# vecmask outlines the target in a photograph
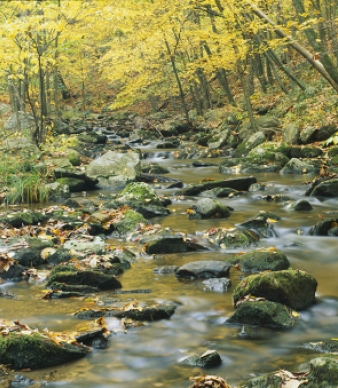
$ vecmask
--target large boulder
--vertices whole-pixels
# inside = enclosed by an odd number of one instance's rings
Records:
[[[250,136],[247,140],[241,143],[236,149],[234,153],[234,157],[245,157],[252,149],[256,147],[260,144],[266,141],[266,136],[263,132],[259,131]]]
[[[304,271],[296,270],[284,270],[278,271],[266,272],[249,276],[242,281],[234,290],[234,300],[235,304],[249,294],[254,295],[257,297],[263,297],[268,300],[284,304],[293,309],[305,309],[315,302],[315,294],[317,286],[317,282],[315,278]]]
[[[137,180],[141,173],[141,164],[140,166],[141,156],[139,152],[128,152],[124,153],[112,151],[108,151],[107,153],[90,163],[87,167],[87,175],[94,179],[98,179],[98,187],[102,188],[121,189],[131,182]]]
[[[6,131],[14,132],[16,131],[20,131],[24,129],[29,129],[33,128],[35,124],[33,116],[31,114],[21,111],[20,111],[11,115],[7,120],[4,125],[3,129]]]
[[[235,257],[228,260],[227,261],[232,264],[241,266],[242,271],[260,272],[268,270],[271,271],[275,271],[289,269],[290,263],[285,254],[273,247],[265,247],[256,250],[245,253],[240,255],[236,255]]]
[[[283,142],[287,143],[288,144],[297,144],[299,143],[300,129],[299,125],[297,122],[286,126],[283,131]]]
[[[289,308],[282,304],[265,300],[259,301],[253,301],[249,300],[239,304],[235,312],[227,321],[227,323],[246,325],[259,325],[264,327],[281,328],[287,328],[293,326],[293,319],[292,314]]]
[[[312,162],[301,160],[296,158],[292,158],[283,168],[279,173],[283,175],[288,174],[295,174],[299,175],[304,174],[315,174],[319,172],[320,168],[320,162],[316,161]]]
[[[69,362],[85,356],[90,353],[91,349],[74,341],[70,343],[63,339],[57,339],[56,335],[54,339],[51,332],[50,337],[45,334],[41,334],[28,330],[25,332],[15,332],[0,336],[0,360],[1,364],[8,365],[15,369],[31,368],[29,369],[48,367]]]
[[[191,216],[198,216],[196,217],[188,217],[191,218],[200,218],[204,219],[211,218],[219,218],[228,217],[230,216],[230,212],[228,208],[217,200],[209,198],[203,198],[199,200],[198,200],[195,206],[195,211],[197,212]]]
[[[327,180],[319,178],[316,182],[315,181],[307,191],[306,194],[307,195],[315,197],[337,197],[338,195],[338,178],[331,179]]]

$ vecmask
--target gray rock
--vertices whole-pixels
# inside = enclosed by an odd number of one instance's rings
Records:
[[[112,151],[108,151],[107,153],[90,163],[87,167],[87,175],[92,178],[99,180],[98,186],[101,188],[119,188],[124,187],[128,183],[136,180],[141,175],[141,168],[140,163],[141,157],[138,152],[131,152],[123,153]]]
[[[242,248],[246,247],[255,246],[259,240],[259,235],[258,235],[250,230],[240,230],[236,228],[212,228],[204,232],[204,235],[208,237],[211,243],[219,245],[221,248],[226,249]]]
[[[259,131],[250,136],[247,140],[240,144],[236,149],[234,153],[234,157],[243,157],[247,156],[249,152],[260,144],[266,141],[266,136],[263,132]]]
[[[57,183],[59,182],[53,182],[55,183],[46,184],[45,187],[48,193],[48,197],[49,201],[54,202],[61,202],[69,198],[70,198],[70,192],[69,187],[68,185]]]
[[[205,280],[202,282],[204,290],[208,290],[218,292],[226,292],[230,286],[231,285],[231,281],[227,278],[225,277],[221,277],[223,278],[212,278]]]
[[[313,142],[315,138],[316,128],[308,126],[309,127],[307,127],[301,131],[299,139],[301,144],[308,144]]]
[[[188,356],[181,360],[181,364],[182,363],[193,366],[204,367],[210,367],[220,365],[222,362],[221,358],[219,354],[216,350],[209,350],[205,352],[200,356]]]
[[[337,236],[337,228],[338,222],[337,224],[338,219],[328,219],[330,220],[319,221],[310,229],[309,234],[311,236]]]
[[[295,123],[290,124],[284,128],[283,133],[283,142],[287,143],[288,144],[299,144],[300,130],[299,124],[297,122]]]
[[[318,181],[318,184],[313,185],[307,190],[306,195],[308,195],[314,197],[325,197],[329,198],[338,197],[338,178],[333,179],[325,180],[321,181]]]
[[[199,200],[198,200],[195,206],[196,210],[196,212],[200,215],[202,219],[211,218],[219,218],[228,217],[230,216],[230,212],[228,208],[224,205],[217,201],[217,200],[209,198],[203,198]]]
[[[230,268],[230,264],[222,261],[215,261],[209,260],[211,261],[201,261],[191,262],[184,265],[179,268],[176,273],[176,276],[180,277],[207,278],[215,278],[228,277]]]
[[[310,163],[296,158],[292,158],[283,168],[280,172],[280,174],[284,175],[285,174],[314,174],[319,172],[320,168],[319,164],[315,165],[314,163]]]
[[[311,360],[307,363],[300,365],[299,371],[308,373],[306,378],[309,382],[306,386],[309,388],[318,388],[316,387],[325,388],[332,388],[337,387],[338,377],[338,359],[331,357],[326,357],[317,357]]]
[[[70,250],[74,250],[78,252],[82,252],[86,251],[90,253],[96,253],[101,254],[105,252],[105,244],[103,239],[98,236],[93,237],[90,242],[88,239],[82,240],[72,239],[68,239],[64,244],[64,248]]]
[[[306,309],[314,303],[315,299],[315,294],[317,286],[317,282],[315,278],[304,271],[296,270],[283,270],[281,271],[276,271],[266,272],[255,275],[251,275],[245,278],[234,290],[234,303],[236,304],[238,300],[242,299],[247,295],[251,294],[257,297],[263,297],[267,300],[284,304],[293,309]]]
[[[86,190],[90,190],[96,188],[96,184],[98,183],[98,179],[89,177],[83,170],[74,168],[65,168],[57,167],[59,168],[55,168],[53,172],[56,179],[60,179],[69,178],[80,180],[85,183],[83,189]],[[68,184],[69,185],[68,183],[64,182],[64,184]],[[75,190],[70,190],[73,191]]]
[[[211,181],[190,185],[183,189],[178,191],[175,195],[185,195],[189,196],[198,195],[204,191],[213,189],[218,188],[229,188],[237,190],[242,190],[247,191],[252,184],[257,182],[256,178],[252,176],[248,176],[250,177],[245,177],[229,179],[218,181]]]
[[[226,322],[231,324],[252,325],[259,325],[264,327],[281,328],[290,328],[294,323],[290,309],[283,304],[264,300],[260,301],[245,301],[239,304],[238,305],[235,312]]]
[[[7,120],[4,125],[3,129],[6,131],[15,132],[15,131],[19,131],[19,132],[23,129],[29,129],[34,127],[35,125],[33,116],[26,112],[20,111],[11,115]]]
[[[219,133],[218,133],[212,136],[207,143],[208,146],[210,150],[217,150],[223,148],[226,144],[231,132],[230,128],[226,128]]]

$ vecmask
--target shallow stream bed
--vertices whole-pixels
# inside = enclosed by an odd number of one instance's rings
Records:
[[[1,292],[9,291],[20,296],[18,300],[0,299],[1,317],[11,320],[17,320],[42,330],[46,327],[52,331],[76,331],[86,326],[87,322],[76,318],[72,314],[81,307],[98,308],[98,300],[120,300],[126,303],[134,299],[140,301],[176,301],[179,305],[171,319],[148,323],[144,326],[129,328],[124,332],[115,318],[106,318],[106,322],[111,333],[110,344],[107,349],[96,349],[87,357],[75,362],[42,370],[22,373],[37,381],[39,386],[58,387],[87,388],[128,388],[132,386],[140,388],[160,387],[177,388],[189,387],[192,383],[188,378],[202,373],[220,375],[233,387],[239,386],[240,382],[260,374],[280,369],[296,370],[298,365],[318,355],[300,347],[306,342],[323,340],[338,337],[338,238],[308,236],[309,229],[321,218],[327,219],[337,217],[330,213],[338,211],[338,198],[322,201],[312,197],[306,198],[314,208],[311,212],[294,212],[287,209],[284,203],[266,200],[265,196],[281,194],[297,199],[303,198],[307,186],[303,183],[312,176],[282,176],[278,174],[256,174],[257,180],[266,184],[266,190],[250,192],[245,196],[219,199],[223,203],[235,209],[229,218],[214,220],[189,220],[185,211],[194,201],[174,201],[169,208],[174,212],[167,217],[150,220],[164,226],[193,235],[216,226],[235,226],[261,211],[270,211],[280,216],[281,220],[273,224],[275,237],[260,240],[258,246],[273,246],[285,253],[294,269],[306,270],[317,279],[318,285],[315,304],[306,311],[300,311],[300,316],[292,329],[284,331],[226,324],[226,320],[233,312],[232,290],[245,275],[239,270],[230,269],[231,286],[226,293],[205,291],[201,281],[187,279],[183,281],[172,275],[158,275],[153,272],[154,268],[163,265],[178,265],[199,260],[222,260],[249,249],[207,251],[195,253],[159,255],[153,256],[141,255],[131,268],[119,277],[124,289],[151,289],[151,293],[127,294],[104,293],[85,299],[42,300],[44,284],[10,283],[1,286]],[[218,173],[218,167],[193,168],[190,160],[161,159],[161,154],[155,158],[143,160],[144,164],[155,162],[170,168],[170,176],[188,183],[198,182],[205,178],[223,179],[234,177]],[[219,367],[206,370],[181,364],[180,360],[189,355],[200,355],[208,349],[218,350],[223,362]],[[128,242],[111,238],[108,244],[128,246]],[[173,196],[176,190],[159,188],[158,193]],[[98,192],[87,193],[87,198],[98,202]],[[73,197],[80,202],[84,199],[81,195]],[[221,160],[208,160],[217,163]]]

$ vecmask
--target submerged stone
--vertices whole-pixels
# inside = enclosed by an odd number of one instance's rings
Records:
[[[279,303],[264,300],[262,301],[246,301],[238,305],[235,312],[226,322],[230,323],[250,325],[259,325],[264,327],[279,328],[288,328],[292,326],[294,322],[292,317],[291,310],[284,305]]]
[[[225,277],[221,277],[223,278],[212,278],[205,280],[202,282],[204,291],[205,290],[219,292],[226,292],[231,284],[231,280]]]
[[[317,286],[317,282],[315,278],[304,271],[298,270],[284,270],[278,271],[266,272],[255,275],[251,275],[245,278],[235,289],[233,295],[235,305],[238,300],[242,299],[247,295],[251,294],[257,297],[263,297],[270,301],[282,303],[291,308],[297,310],[305,309],[315,302],[315,294]]]
[[[226,263],[222,261],[215,261],[210,260],[206,261],[201,261],[191,262],[184,265],[179,268],[176,272],[176,276],[181,277],[206,278],[212,278],[217,277],[215,278],[227,277],[229,276],[230,264]]]
[[[220,365],[222,362],[221,358],[219,354],[216,350],[209,350],[205,352],[200,356],[189,356],[180,361],[182,363],[193,366],[204,367],[210,367]]]

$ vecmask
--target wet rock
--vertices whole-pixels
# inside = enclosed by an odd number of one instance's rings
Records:
[[[204,196],[211,197],[215,197],[222,198],[236,195],[237,194],[241,194],[244,192],[238,192],[237,190],[225,187],[226,188],[217,188],[209,190],[204,191],[203,194]]]
[[[6,224],[10,225],[16,228],[19,228],[25,225],[36,225],[40,223],[42,223],[46,221],[48,217],[44,214],[40,212],[31,211],[27,211],[25,212],[14,212],[6,214],[1,215],[0,218],[0,222]]]
[[[26,376],[20,375],[15,375],[10,386],[15,388],[18,387],[27,387],[32,385],[35,384],[35,381]]]
[[[204,367],[211,367],[220,365],[222,362],[221,358],[219,354],[216,350],[209,350],[205,352],[200,356],[189,356],[185,358],[180,361],[181,363],[193,366]]]
[[[70,178],[74,179],[74,182],[79,181],[79,182],[83,180],[84,184],[83,190],[91,190],[96,188],[96,184],[98,183],[98,179],[89,177],[83,170],[79,169],[71,168],[73,169],[65,168],[55,168],[53,172],[54,175],[58,182],[62,184],[69,184],[67,180],[63,182],[59,180],[61,179]],[[83,189],[79,190],[72,190],[75,191],[80,191]],[[70,179],[69,182],[73,182]]]
[[[302,372],[308,373],[306,378],[309,382],[306,386],[309,388],[318,388],[316,387],[325,388],[332,388],[337,386],[338,376],[338,359],[331,357],[326,357],[317,357],[311,360],[307,363],[300,365],[299,370]]]
[[[94,287],[100,290],[106,290],[120,288],[122,287],[120,282],[112,275],[107,275],[98,271],[89,271],[91,270],[83,271],[70,270],[66,271],[60,271],[54,272],[52,271],[48,279],[47,286],[54,288],[55,283],[64,283],[68,285],[74,285],[87,286]]]
[[[284,154],[282,146],[278,147],[274,147],[274,143],[273,142],[271,148],[266,145],[260,145],[249,152],[246,159],[246,163],[254,164],[259,165],[263,165],[274,164],[282,167],[289,162],[289,158]]]
[[[315,174],[319,172],[320,166],[319,162],[318,161],[311,163],[295,158],[292,158],[283,168],[279,173],[283,175],[288,174],[298,174],[296,175],[305,174]]]
[[[323,154],[323,150],[321,148],[312,146],[313,147],[303,147],[300,151],[300,155],[298,155],[302,158],[315,158],[322,155]]]
[[[319,221],[310,229],[309,234],[311,236],[337,236],[336,229],[338,225],[338,219],[328,219],[330,220]]]
[[[70,250],[74,250],[78,252],[83,252],[85,251],[91,253],[95,252],[96,253],[100,254],[105,252],[105,244],[103,239],[98,236],[96,236],[91,238],[77,239],[68,239],[64,244],[64,248]]]
[[[288,269],[290,267],[290,263],[285,254],[273,247],[265,248],[266,247],[256,250],[252,251],[239,255],[237,255],[233,258],[226,260],[233,265],[239,264],[243,272],[250,272],[275,271]]]
[[[260,212],[248,220],[241,223],[240,225],[242,228],[251,229],[261,233],[259,234],[266,238],[275,236],[273,229],[273,223],[280,219],[281,218],[271,213],[261,212]]]
[[[290,210],[297,211],[308,211],[313,210],[313,208],[311,204],[306,200],[298,200],[297,202],[290,205],[289,208]]]
[[[246,301],[239,304],[235,312],[226,322],[231,324],[252,325],[259,325],[264,327],[279,328],[290,328],[294,323],[291,310],[283,304],[264,300],[260,301]]]
[[[57,343],[50,339],[37,333],[23,334],[11,333],[6,336],[0,336],[0,363],[8,365],[15,369],[30,368],[32,369],[52,366],[72,361],[85,356],[90,352],[90,348],[77,343],[73,344],[61,341]]]
[[[61,248],[51,250],[50,252],[50,248],[45,248],[48,250],[46,251],[42,250],[41,255],[43,256],[47,255],[46,261],[49,265],[54,266],[55,266],[61,263],[65,263],[71,260],[72,256],[69,252],[69,250],[64,248],[65,247],[59,247]]]
[[[119,194],[117,198],[110,202],[109,206],[116,207],[123,206],[127,206],[146,217],[162,216],[170,214],[171,212],[163,206],[163,202],[159,198],[156,193],[155,190],[145,183],[141,182],[128,184],[123,191]]]
[[[227,207],[216,200],[209,198],[203,198],[199,200],[198,200],[194,208],[197,214],[201,216],[202,219],[213,218],[223,218],[228,217],[230,216],[230,212],[228,208]]]
[[[132,306],[127,306],[127,308],[113,308],[111,309],[107,308],[95,310],[91,309],[85,310],[84,311],[80,310],[74,314],[77,318],[84,319],[104,317],[129,318],[142,321],[151,321],[163,319],[169,319],[174,313],[176,309],[177,305],[173,303],[168,303],[158,304],[151,306],[138,306],[136,302],[136,304]]]
[[[114,223],[114,227],[120,236],[124,236],[131,232],[138,227],[139,224],[145,224],[145,226],[148,222],[143,216],[143,215],[133,210],[129,209],[128,210],[124,212],[123,217],[116,222]]]
[[[338,197],[338,178],[331,179],[327,180],[323,179],[321,180],[320,178],[312,184],[310,188],[306,191],[306,195],[312,196],[315,197],[324,197],[329,198]]]
[[[156,164],[152,164],[150,165],[142,166],[141,171],[142,169],[142,173],[155,174],[166,174],[170,172],[167,168]]]
[[[317,282],[315,278],[304,271],[296,270],[283,270],[279,271],[266,272],[255,275],[251,275],[245,278],[234,290],[234,303],[236,304],[238,300],[242,299],[247,295],[251,294],[257,297],[263,297],[270,301],[281,303],[295,310],[307,309],[315,300],[315,293],[317,286]]]
[[[328,156],[331,158],[333,158],[338,155],[338,146],[334,146],[330,148],[328,152]]]
[[[210,162],[207,162],[199,160],[192,162],[192,166],[197,167],[203,167],[216,166],[218,165]]]
[[[7,270],[2,269],[2,270],[0,273],[0,278],[6,280],[8,280],[17,281],[22,279],[24,275],[24,273],[27,268],[28,267],[23,267],[23,266],[17,263],[12,264]]]
[[[163,275],[172,275],[176,273],[179,268],[178,266],[174,265],[167,265],[169,266],[163,266],[157,267],[152,271],[156,274]]]
[[[249,152],[260,144],[266,141],[266,136],[263,132],[259,131],[252,135],[245,141],[240,144],[239,145],[236,149],[234,153],[234,157],[243,157],[247,156]]]
[[[229,276],[230,264],[222,261],[215,261],[209,260],[207,261],[201,261],[191,262],[184,265],[179,268],[176,272],[176,276],[180,277],[197,278],[216,278],[227,277]]]
[[[183,195],[192,196],[200,194],[204,191],[213,189],[218,188],[229,188],[241,191],[242,190],[246,191],[249,189],[250,185],[257,182],[256,178],[252,176],[248,177],[236,178],[218,181],[211,181],[190,185],[183,189],[177,192],[176,195]]]
[[[45,187],[46,188],[48,195],[48,200],[52,202],[62,202],[67,199],[70,198],[70,193],[69,186],[67,185],[61,184],[57,182],[52,182],[54,183],[46,184]]]
[[[221,277],[223,278],[212,278],[202,281],[203,286],[204,290],[206,290],[218,292],[226,292],[230,286],[231,285],[231,281],[227,278],[225,277]]]
[[[29,268],[34,267],[38,267],[41,263],[42,265],[43,261],[40,255],[41,251],[41,250],[25,247],[27,248],[22,248],[15,251],[15,254],[13,258],[17,262],[24,267],[28,267]]]
[[[78,139],[83,142],[86,143],[103,144],[107,143],[107,139],[108,140],[106,135],[100,134],[93,132],[91,133],[85,133],[79,134]]]
[[[323,353],[338,353],[338,341],[332,340],[324,340],[326,341],[310,342],[308,343],[303,346],[305,349],[312,350],[318,353],[318,352]]]
[[[65,177],[66,178],[60,178],[56,180],[56,182],[61,184],[62,185],[68,185],[70,193],[71,192],[77,192],[85,190],[86,187],[85,182],[85,181],[81,179]]]
[[[211,243],[219,245],[221,248],[226,249],[242,248],[246,247],[255,246],[259,240],[259,236],[255,233],[250,230],[240,230],[236,228],[212,228],[204,232],[204,235],[208,238]]]
[[[213,134],[211,138],[207,140],[207,144],[210,150],[218,150],[222,148],[226,145],[227,145],[229,137],[231,133],[231,129],[229,127],[225,126],[226,127],[222,127],[220,133]]]
[[[87,175],[93,179],[99,179],[98,187],[103,188],[114,188],[118,189],[124,187],[128,183],[135,180],[140,176],[141,170],[140,161],[142,156],[137,152],[128,152],[124,153],[112,151],[108,151],[107,153],[91,162],[87,167]]]
[[[147,254],[157,254],[174,253],[187,252],[188,248],[182,236],[178,234],[173,233],[173,231],[166,229],[162,229],[155,233],[150,235],[146,235],[141,238],[140,243],[144,245],[144,249]]]

